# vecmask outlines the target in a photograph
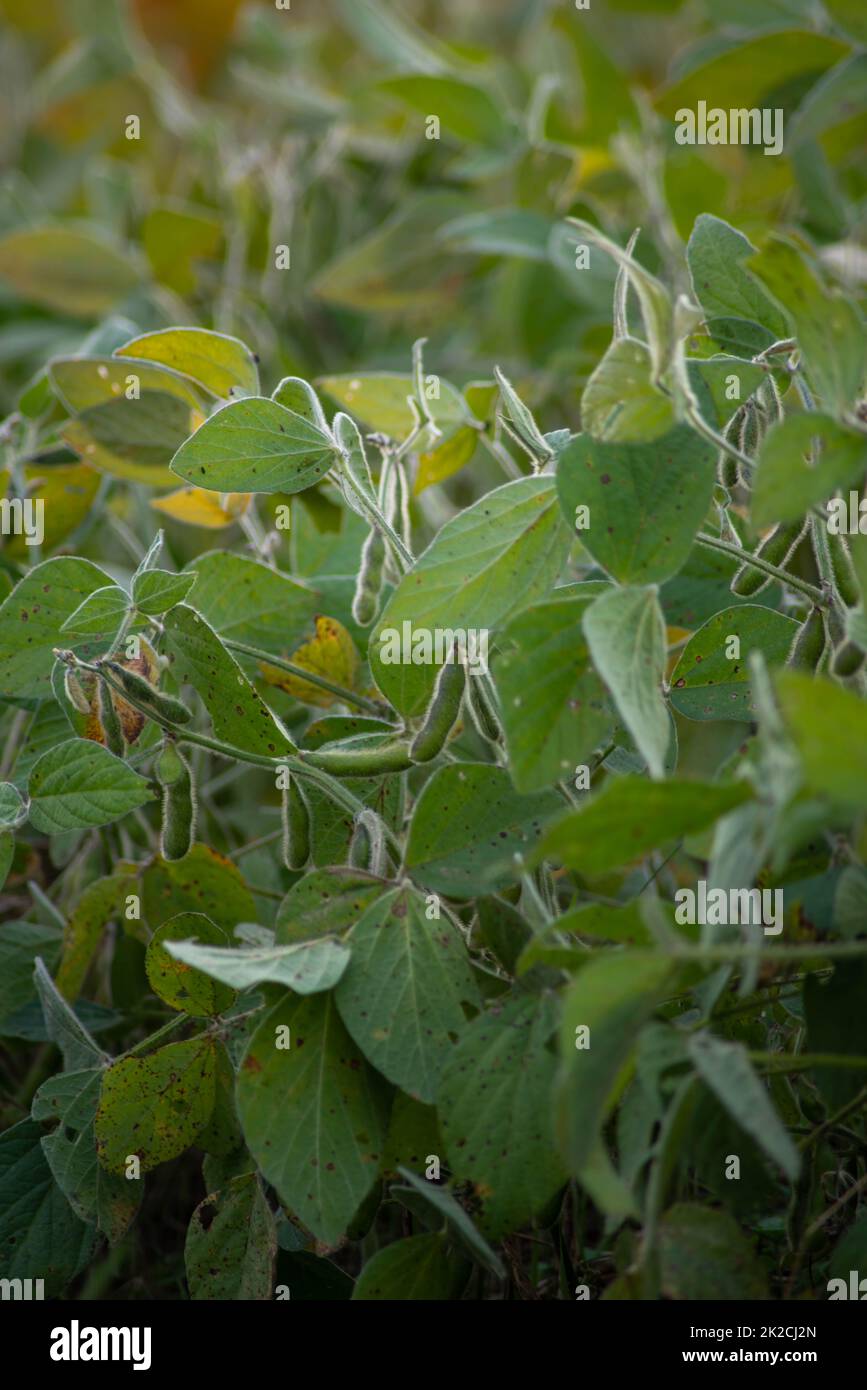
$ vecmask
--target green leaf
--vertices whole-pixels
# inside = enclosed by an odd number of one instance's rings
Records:
[[[653,382],[658,384],[670,364],[675,343],[675,328],[672,302],[666,287],[623,249],[590,223],[570,216],[568,224],[610,256],[627,277],[639,300],[649,347]]]
[[[692,1034],[686,1039],[689,1055],[702,1079],[744,1131],[750,1135],[793,1183],[801,1170],[799,1153],[776,1111],[766,1088],[753,1069],[745,1046],[738,1042],[726,1041],[706,1032]]]
[[[744,266],[745,262],[756,250],[743,234],[718,217],[704,213],[697,218],[687,246],[687,257],[694,294],[708,317],[736,318],[757,323],[768,329],[776,340],[784,338],[787,332],[786,320],[776,305],[763,291]]]
[[[730,1213],[697,1204],[680,1203],[669,1209],[661,1221],[658,1236],[661,1291],[667,1299],[682,1301],[727,1301],[762,1300],[768,1297],[767,1276],[750,1243]]]
[[[55,925],[42,926],[37,923],[12,920],[0,924],[0,1034],[14,1037],[21,1012],[35,1001],[34,966],[36,959],[41,956],[53,967],[56,963],[60,950],[61,932]]]
[[[408,1187],[393,1186],[390,1193],[412,1212],[417,1214],[429,1224],[445,1221],[448,1232],[480,1266],[499,1278],[505,1278],[505,1269],[499,1257],[479,1232],[468,1215],[450,1190],[429,1180],[423,1179],[402,1166],[398,1170]]]
[[[350,933],[351,960],[335,993],[336,1005],[350,1034],[374,1067],[407,1094],[426,1103],[435,1100],[440,1073],[452,1050],[451,1038],[465,1022],[464,1004],[479,1008],[481,1001],[462,938],[445,915],[430,921],[425,912],[425,900],[411,888],[394,888],[367,909]]]
[[[601,874],[642,857],[652,849],[697,832],[751,797],[753,793],[746,783],[718,784],[689,781],[651,782],[639,777],[623,776],[606,784],[587,806],[570,813],[548,830],[532,857],[535,863],[547,857],[589,875]]]
[[[206,1037],[166,1045],[146,1057],[122,1057],[105,1071],[95,1125],[98,1161],[111,1173],[125,1174],[129,1156],[138,1156],[143,1173],[177,1156],[194,1144],[210,1118],[215,1098],[216,1056],[213,1038]]]
[[[666,88],[657,102],[658,109],[663,116],[673,118],[680,108],[695,108],[700,100],[706,101],[708,107],[719,106],[725,109],[774,106],[774,95],[790,80],[809,74],[812,79],[846,55],[848,46],[838,40],[811,30],[774,30],[726,47],[721,51],[712,50],[707,61],[697,63],[682,77]]]
[[[152,930],[181,912],[201,912],[230,934],[238,923],[254,921],[256,916],[255,902],[237,866],[206,845],[196,843],[182,860],[168,862],[159,857],[145,869],[142,879],[142,904],[145,917]]]
[[[0,890],[4,887],[13,860],[15,847],[14,837],[9,830],[0,830]]]
[[[47,369],[53,390],[71,415],[80,415],[98,407],[122,401],[133,409],[138,403],[147,406],[149,398],[158,410],[166,407],[166,397],[170,402],[179,402],[191,412],[201,412],[201,398],[188,380],[163,366],[137,360],[128,361],[98,354],[91,356],[59,357],[52,359]],[[141,399],[131,398],[127,393],[134,380]]]
[[[789,317],[799,346],[806,360],[806,370],[819,392],[822,405],[838,413],[850,410],[861,393],[867,368],[867,334],[863,320],[853,301],[840,290],[827,291],[796,245],[779,236],[772,235],[762,251],[748,259],[748,267]]]
[[[468,1279],[471,1267],[468,1261],[451,1249],[445,1237],[440,1234],[424,1234],[398,1240],[378,1251],[365,1264],[352,1293],[353,1301],[404,1301],[411,1300],[434,1301],[453,1301],[459,1299]]]
[[[839,490],[857,486],[867,469],[867,441],[863,435],[842,427],[826,414],[818,412],[807,412],[787,417],[772,427],[762,442],[757,461],[757,470],[753,480],[751,502],[751,518],[755,528],[763,528],[774,522],[794,521]]]
[[[3,829],[14,828],[23,822],[27,816],[27,807],[15,784],[3,781],[0,785],[0,825]]]
[[[710,504],[716,474],[716,450],[686,426],[680,426],[653,443],[627,445],[601,442],[582,435],[572,440],[558,460],[557,485],[563,513],[570,525],[582,520],[575,508],[585,505],[589,510],[589,524],[577,530],[577,536],[599,565],[620,583],[638,584],[661,581],[678,572],[685,562]]]
[[[257,1174],[246,1174],[235,1178],[221,1191],[208,1197],[195,1208],[187,1233],[185,1247],[185,1265],[191,1300],[253,1301],[273,1299],[274,1272],[277,1250],[276,1229],[273,1214],[264,1195]]]
[[[60,632],[76,636],[88,636],[92,639],[114,637],[130,606],[129,595],[117,585],[108,585],[95,591],[86,597],[75,611],[62,625]]]
[[[68,225],[43,225],[8,232],[0,241],[0,278],[6,280],[21,299],[63,313],[81,317],[97,317],[107,312],[141,284],[141,272],[135,261],[100,234]]]
[[[241,990],[269,981],[284,985],[298,994],[306,995],[331,989],[343,975],[350,958],[349,948],[330,936],[311,941],[282,945],[233,948],[179,941],[168,947],[168,954],[187,966]]]
[[[184,604],[178,604],[166,615],[164,621],[164,640],[173,663],[172,670],[179,684],[191,684],[207,707],[217,737],[240,749],[272,757],[278,757],[295,751],[294,744],[276,723],[272,713],[208,623],[195,610]]]
[[[438,229],[466,210],[465,197],[451,191],[426,191],[400,200],[392,214],[361,239],[353,239],[317,274],[311,288],[313,294],[326,302],[368,313],[393,313],[408,310],[442,312],[444,296],[453,295],[454,256],[437,239]]]
[[[512,778],[519,792],[533,792],[570,777],[576,764],[586,761],[610,730],[613,720],[603,685],[591,665],[588,648],[582,638],[581,621],[592,596],[548,600],[528,606],[510,620],[500,638],[494,673]]]
[[[296,493],[312,485],[326,474],[334,461],[334,445],[329,436],[301,416],[265,397],[252,396],[223,406],[197,429],[176,452],[171,462],[171,470],[186,481],[199,487],[218,492]]]
[[[613,589],[598,596],[583,615],[583,628],[593,662],[608,688],[624,723],[654,778],[663,777],[671,732],[669,716],[661,691],[666,661],[666,630],[655,587]]]
[[[551,1093],[557,1062],[548,1045],[557,1023],[557,1008],[552,998],[530,996],[498,1004],[461,1029],[457,1045],[445,1066],[436,1102],[450,1166],[457,1178],[472,1180],[482,1203],[477,1219],[484,1233],[497,1237],[524,1226],[545,1208],[567,1177],[555,1150],[551,1128]]]
[[[787,670],[776,674],[776,691],[786,728],[797,749],[807,784],[813,792],[827,796],[837,806],[859,811],[867,807],[867,706],[859,696],[829,680],[813,678],[805,674]]]
[[[88,739],[72,738],[50,749],[37,760],[29,777],[30,821],[34,828],[49,834],[85,827],[109,824],[154,798],[148,782],[125,763],[102,746]]]
[[[463,215],[439,228],[438,237],[456,251],[488,255],[519,257],[541,262],[547,261],[547,249],[552,223],[550,217],[528,208],[498,208]]]
[[[383,881],[349,866],[337,866],[308,873],[290,888],[278,907],[275,923],[275,941],[284,944],[314,940],[326,935],[340,935],[355,923],[362,914],[385,891]]]
[[[434,638],[436,630],[472,629],[481,632],[498,628],[516,609],[546,595],[558,576],[569,543],[557,506],[553,480],[543,477],[530,477],[499,487],[447,522],[398,586],[384,609],[368,651],[375,682],[400,714],[419,715],[429,701],[439,666],[387,662],[389,639],[386,628],[403,635],[405,622],[414,630],[424,629]]]
[[[32,1119],[42,1122],[53,1120],[58,1122],[53,1132],[41,1138],[42,1148],[54,1178],[80,1220],[96,1223],[112,1245],[125,1234],[136,1215],[143,1195],[142,1184],[104,1171],[97,1160],[94,1124],[103,1072],[101,1068],[66,1072],[50,1078],[40,1087],[33,1101]]]
[[[46,1296],[57,1297],[71,1280],[88,1262],[94,1249],[94,1229],[76,1216],[53,1177],[41,1146],[44,1129],[38,1124],[26,1118],[5,1131],[0,1137],[0,1267],[4,1278],[44,1279]]]
[[[132,587],[132,598],[135,605],[140,611],[148,615],[159,616],[185,599],[196,582],[197,575],[195,571],[177,574],[157,569],[149,569],[135,577]]]
[[[196,578],[194,607],[222,638],[246,643],[276,654],[287,654],[305,635],[315,614],[322,609],[322,598],[315,590],[247,556],[233,554],[227,551],[209,551],[190,562]]]
[[[148,944],[145,963],[148,980],[155,994],[171,1007],[195,1017],[215,1017],[225,1012],[235,1000],[235,990],[216,983],[184,956],[184,946],[193,953],[222,945],[227,939],[225,932],[202,913],[187,912],[168,919],[155,931]],[[180,954],[169,948],[169,943],[182,945]]]
[[[867,1016],[864,1009],[864,992],[867,987],[867,963],[863,960],[837,962],[831,979],[823,982],[815,975],[808,976],[803,988],[803,1009],[807,1032],[806,1050],[819,1053],[826,1052],[864,1059],[867,1055]],[[853,1069],[829,1066],[814,1069],[815,1082],[832,1113],[855,1098],[864,1086],[864,1073]]]
[[[528,858],[546,823],[559,812],[563,804],[559,796],[549,791],[524,796],[515,792],[505,769],[481,764],[453,763],[438,768],[422,790],[414,811],[406,853],[406,866],[416,881],[434,891],[460,898],[489,893],[521,876],[524,858]]]
[[[388,79],[378,84],[380,90],[397,98],[425,116],[431,112],[437,113],[444,134],[460,140],[496,145],[504,142],[511,133],[510,124],[502,115],[502,101],[496,101],[478,85],[448,76],[415,74]],[[418,124],[423,130],[423,121]]]
[[[644,921],[641,900],[635,900],[618,907],[605,904],[585,904],[556,918],[541,932],[531,937],[518,958],[515,973],[520,977],[539,964],[572,971],[583,968],[590,958],[585,939],[643,947],[653,945],[654,938]]]
[[[389,1088],[358,1052],[339,1017],[331,994],[286,999],[267,1015],[252,1037],[239,1071],[237,1102],[245,1139],[265,1178],[274,1185],[283,1201],[320,1240],[332,1245],[339,1240],[376,1179],[387,1123]],[[289,1028],[290,1047],[278,1047],[281,1028]]]
[[[144,391],[138,399],[128,399],[123,396],[89,408],[63,426],[61,433],[65,442],[93,467],[112,475],[153,486],[165,486],[175,481],[167,466],[175,452],[198,422],[199,414],[170,394]]]
[[[648,952],[608,952],[595,956],[579,974],[564,997],[560,1030],[560,1053],[562,1060],[555,1090],[554,1113],[559,1149],[571,1172],[580,1178],[585,1165],[592,1163],[604,1120],[621,1094],[628,1076],[627,1064],[641,1028],[672,989],[678,968],[670,959]]]
[[[66,556],[49,559],[36,566],[22,578],[0,607],[0,698],[33,697],[44,699],[50,695],[50,679],[55,660],[52,648],[61,644],[61,626],[88,595],[109,583],[107,575],[88,560]]]
[[[378,372],[374,373],[340,375],[318,378],[317,385],[371,431],[385,434],[396,440],[401,440],[409,434],[414,425],[414,417],[407,398],[415,395],[414,379],[410,373]],[[438,378],[439,395],[425,401],[429,411],[445,439],[449,439],[472,419],[467,403],[458,388],[444,378]]]
[[[33,978],[42,1008],[48,1036],[62,1052],[65,1070],[72,1071],[102,1067],[108,1059],[58,990],[41,957],[37,956],[34,966]]]
[[[650,353],[644,344],[628,336],[613,341],[587,383],[581,401],[581,421],[587,433],[595,439],[613,443],[648,443],[670,432],[676,423],[673,399],[653,383]]]
[[[216,397],[226,399],[238,391],[255,396],[259,390],[258,368],[253,353],[237,338],[205,329],[173,327],[139,336],[115,350],[115,356],[136,358],[161,364],[172,369]]]
[[[395,1094],[381,1166],[381,1171],[385,1177],[395,1177],[400,1166],[409,1167],[414,1171],[424,1173],[430,1156],[443,1154],[435,1107],[424,1105],[399,1091]]]
[[[681,653],[670,680],[670,698],[672,706],[680,713],[693,720],[735,720],[751,722],[757,718],[750,681],[749,657],[752,652],[761,652],[769,666],[780,666],[785,662],[798,626],[794,620],[776,611],[757,604],[745,604],[723,610],[710,618],[688,642]],[[738,656],[727,656],[726,650],[732,636],[739,640]]]
[[[867,42],[867,18],[860,0],[824,0],[824,8],[844,32],[863,44]]]

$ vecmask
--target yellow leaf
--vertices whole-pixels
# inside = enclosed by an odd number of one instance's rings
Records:
[[[354,690],[359,666],[359,657],[351,636],[337,620],[326,616],[316,616],[316,636],[309,642],[298,648],[289,659],[297,666],[327,678],[349,690]],[[261,674],[269,684],[278,687],[305,703],[327,708],[340,698],[279,668],[260,662]]]
[[[463,426],[433,449],[420,455],[419,464],[413,491],[417,495],[430,485],[444,481],[460,470],[472,457],[475,451],[478,437],[477,431],[470,427]]]
[[[250,503],[251,494],[243,493],[218,494],[187,485],[165,496],[151,500],[151,506],[166,515],[185,524],[212,529],[218,529],[231,525],[245,513]]]

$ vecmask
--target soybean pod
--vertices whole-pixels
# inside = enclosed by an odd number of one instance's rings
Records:
[[[348,862],[350,866],[366,870],[380,878],[384,875],[386,867],[386,855],[385,832],[382,820],[372,808],[366,807],[356,814],[353,832],[349,847]]]
[[[164,859],[170,861],[181,859],[187,854],[193,843],[196,817],[196,800],[191,770],[183,754],[172,741],[166,741],[157,758],[154,769],[155,776],[163,791],[163,816],[161,850]]]
[[[465,691],[465,706],[480,736],[492,742],[499,742],[501,731],[496,712],[490,699],[483,680],[479,677],[470,675],[467,680]]]
[[[834,580],[842,602],[847,607],[856,607],[860,601],[860,592],[847,541],[842,535],[828,531],[827,535],[829,556]]]
[[[119,757],[124,757],[125,745],[119,717],[113,701],[111,691],[106,681],[101,679],[98,685],[99,718],[105,737],[105,744],[109,751]]]
[[[165,692],[160,691],[142,676],[111,660],[105,660],[100,664],[106,669],[120,682],[126,694],[147,712],[159,718],[175,723],[188,723],[192,716],[191,711],[177,698]]]
[[[831,674],[837,677],[846,678],[858,674],[864,665],[867,654],[861,646],[850,638],[846,638],[837,647],[834,652],[831,665]]]
[[[395,739],[375,747],[335,747],[316,750],[300,750],[298,756],[311,767],[337,776],[356,777],[374,776],[405,771],[414,765],[410,752],[409,743],[405,740]]]
[[[828,644],[828,632],[824,614],[818,607],[814,607],[801,625],[793,640],[788,658],[788,664],[796,668],[814,672],[818,670]]]
[[[283,858],[287,868],[294,871],[302,869],[309,860],[311,846],[309,809],[305,796],[295,777],[290,773],[282,795]]]
[[[416,734],[410,748],[410,754],[415,762],[427,762],[434,758],[442,749],[459,713],[466,680],[465,666],[457,659],[457,653],[453,651],[450,660],[443,665],[439,673],[432,698],[427,710],[423,724]]]
[[[755,552],[755,556],[778,568],[783,566],[792,554],[803,534],[806,523],[802,520],[794,523],[777,525],[761,543]],[[751,596],[759,592],[771,582],[771,577],[758,568],[746,563],[736,573],[731,583],[731,591],[741,597]]]
[[[386,552],[384,539],[376,528],[372,528],[364,543],[361,554],[360,566],[352,608],[353,617],[360,626],[368,626],[377,616],[382,585]]]

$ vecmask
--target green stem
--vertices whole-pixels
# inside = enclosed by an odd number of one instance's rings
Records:
[[[223,637],[224,646],[258,661],[274,666],[291,674],[340,698],[344,703],[352,704],[375,715],[381,714],[381,708],[374,701],[350,691],[339,684],[314,672],[309,671],[282,657],[275,656],[251,645]]]
[[[699,543],[735,558],[742,564],[747,564],[769,575],[787,586],[800,592],[810,599],[814,606],[827,609],[830,605],[824,594],[816,586],[792,575],[742,548],[700,532],[695,538]]]
[[[348,466],[341,475],[345,482],[353,491],[368,521],[382,533],[392,548],[404,572],[408,572],[414,566],[414,558],[400,537],[378,508],[356,482]]]
[[[685,413],[688,421],[693,428],[711,442],[719,449],[727,453],[736,460],[746,469],[752,472],[755,466],[754,461],[729,441],[722,435],[718,433],[704,420],[699,411],[688,406]]]
[[[806,1053],[790,1056],[780,1053],[757,1051],[749,1051],[750,1061],[765,1067],[767,1074],[794,1072],[823,1068],[863,1069],[867,1068],[867,1057],[854,1055],[818,1053]]]
[[[828,1132],[838,1126],[839,1122],[851,1113],[867,1103],[867,1087],[865,1087],[851,1100],[845,1104],[815,1129],[800,1143],[799,1148],[803,1151],[810,1149]]]

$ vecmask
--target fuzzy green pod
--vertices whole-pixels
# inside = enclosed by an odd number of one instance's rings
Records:
[[[418,762],[430,762],[442,749],[448,735],[458,717],[466,681],[465,666],[457,660],[445,662],[439,673],[431,700],[422,725],[416,734],[410,748],[411,757]],[[453,659],[457,653],[452,652]]]
[[[375,618],[379,610],[379,599],[382,587],[385,558],[385,544],[382,536],[376,528],[372,528],[365,541],[362,549],[360,566],[352,608],[353,617],[360,626],[368,626]]]
[[[847,541],[843,535],[827,531],[828,550],[833,576],[839,595],[846,607],[856,607],[860,601],[860,592]]]
[[[738,461],[726,451],[721,451],[719,458],[719,481],[728,492],[732,492],[738,485],[740,480]],[[728,443],[736,447],[741,447],[740,441],[742,437],[746,406],[742,406],[734,415],[725,430],[724,437]]]
[[[356,815],[348,853],[348,864],[353,867],[365,870],[379,877],[384,876],[386,865],[386,854],[385,833],[382,819],[370,808],[366,807]]]
[[[282,795],[283,856],[286,868],[295,871],[303,869],[309,859],[311,846],[310,825],[310,816],[307,802],[296,778],[290,774]]]
[[[755,552],[755,556],[777,567],[782,567],[794,551],[804,532],[805,522],[802,520],[794,523],[777,525],[761,543]],[[736,573],[731,583],[731,591],[741,597],[749,597],[761,591],[771,582],[771,577],[749,564],[743,564]]]
[[[831,674],[837,677],[844,678],[856,675],[863,668],[867,655],[863,648],[849,637],[837,646],[834,652],[831,664]]]
[[[408,742],[400,739],[395,739],[375,747],[334,747],[315,750],[301,750],[298,755],[309,766],[336,776],[361,777],[381,775],[405,771],[414,765]]]
[[[819,668],[828,643],[828,631],[823,611],[814,606],[794,636],[788,658],[788,664],[798,669],[814,672]]]
[[[98,689],[99,717],[104,734],[108,750],[119,757],[124,757],[125,745],[119,717],[111,696],[110,688],[104,680],[100,680]]]
[[[467,680],[465,690],[465,706],[470,717],[480,736],[492,742],[499,742],[501,735],[501,728],[494,708],[482,678],[470,676]]]
[[[162,857],[168,861],[183,859],[193,844],[196,815],[196,801],[191,769],[184,756],[173,742],[167,741],[159,753],[154,766],[154,774],[163,791],[163,814],[161,848]]]
[[[121,684],[125,693],[147,713],[174,723],[188,723],[192,716],[191,711],[177,698],[165,692],[160,691],[142,676],[113,661],[108,660],[101,663]]]

